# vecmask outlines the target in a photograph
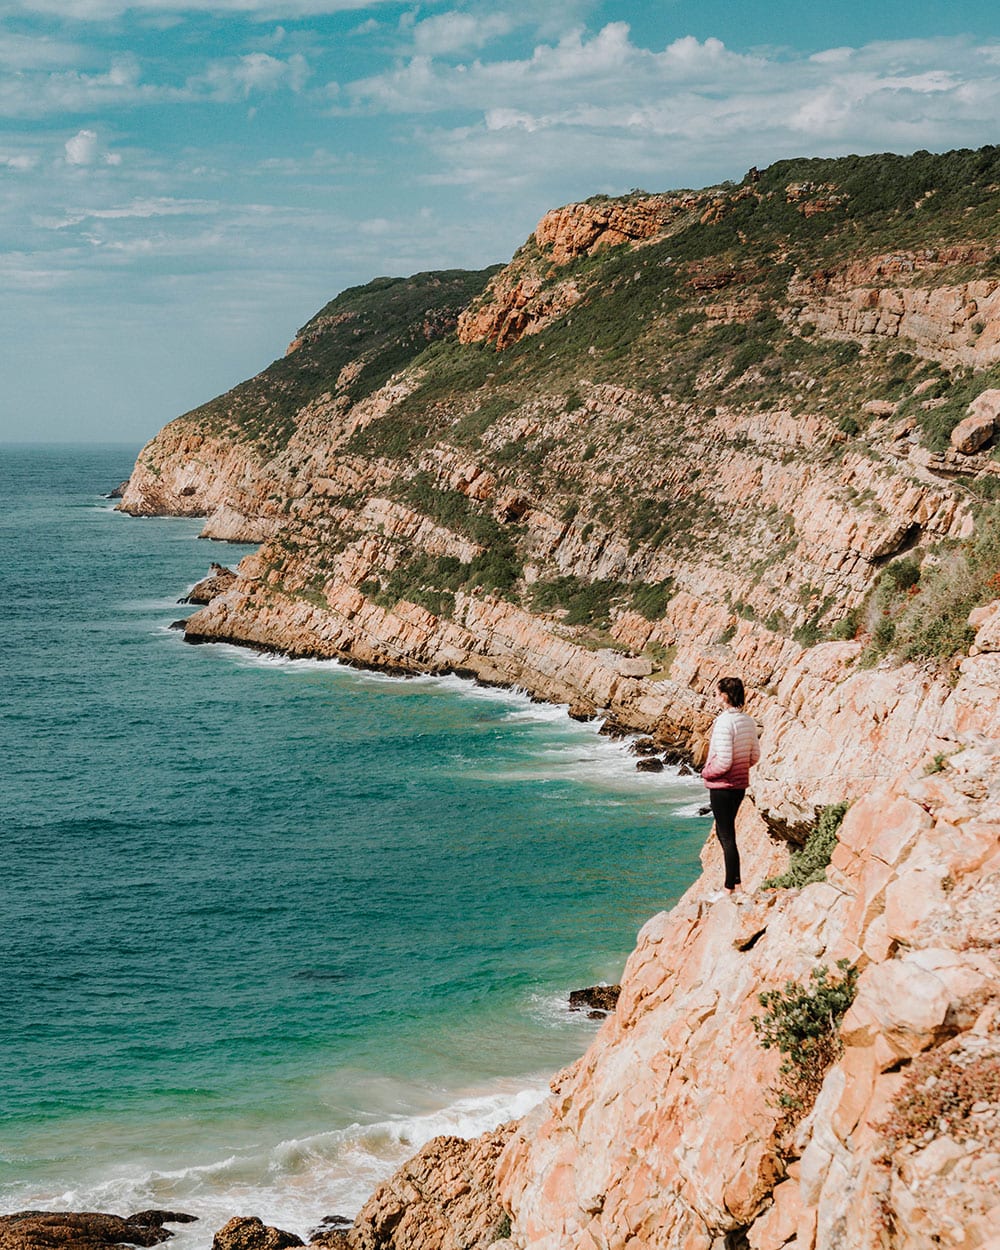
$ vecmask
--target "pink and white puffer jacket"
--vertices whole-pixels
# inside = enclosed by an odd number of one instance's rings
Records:
[[[760,759],[760,750],[755,722],[750,716],[736,709],[727,709],[716,718],[712,731],[707,760],[702,771],[702,778],[709,789],[746,789],[749,781],[749,769]]]

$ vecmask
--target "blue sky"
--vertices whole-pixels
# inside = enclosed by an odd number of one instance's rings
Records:
[[[339,290],[375,276],[446,267],[479,267],[509,258],[547,208],[598,193],[708,185],[782,157],[975,146],[1000,141],[1000,13],[996,5],[889,0],[808,5],[799,0],[661,0],[654,4],[592,0],[399,3],[381,0],[0,0],[0,368],[0,439],[143,440],[169,419],[258,371],[283,350],[297,328]]]

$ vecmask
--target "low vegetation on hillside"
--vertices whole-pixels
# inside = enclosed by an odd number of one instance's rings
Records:
[[[290,456],[303,421],[321,411],[336,453],[379,466],[393,498],[481,548],[472,560],[430,555],[401,543],[362,587],[387,605],[403,597],[448,616],[461,589],[507,595],[575,630],[605,632],[627,613],[659,622],[675,594],[707,563],[731,616],[721,646],[743,618],[806,645],[831,637],[862,639],[864,664],[884,657],[945,660],[968,644],[967,612],[1000,590],[1000,473],[937,471],[933,463],[976,394],[1000,384],[1000,364],[970,362],[982,324],[970,324],[966,355],[883,334],[824,331],[810,313],[826,292],[869,283],[925,289],[1000,279],[1000,149],[784,162],[696,196],[649,240],[580,253],[561,264],[532,237],[508,268],[379,279],[340,294],[300,331],[290,353],[254,379],[190,414],[187,421],[254,441],[265,458]],[[833,557],[821,550],[798,500],[812,481],[824,481],[831,524],[892,527],[880,491],[895,478],[951,496],[976,519],[973,537],[960,539],[916,526],[850,572],[828,578]],[[463,308],[487,308],[507,281],[549,298],[544,315],[500,351],[490,340],[460,342],[455,327]],[[496,479],[493,493],[474,500],[441,468],[456,455]],[[371,420],[348,423],[348,412],[394,377],[404,384]],[[350,534],[313,524],[293,541],[341,550]],[[578,553],[571,563],[539,539],[540,512]],[[668,629],[649,645],[669,646]],[[345,491],[341,507],[361,504]],[[500,508],[501,495],[522,500]]]

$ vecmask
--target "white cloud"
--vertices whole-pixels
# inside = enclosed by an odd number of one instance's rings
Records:
[[[83,129],[64,143],[64,159],[66,165],[76,168],[83,168],[99,164],[115,167],[122,164],[121,155],[99,147],[98,133],[90,129]]]
[[[95,131],[89,130],[81,130],[65,143],[65,155],[67,163],[74,166],[88,166],[94,163],[97,157],[97,149],[98,137]]]
[[[297,53],[284,60],[259,51],[230,60],[212,62],[203,73],[188,80],[187,91],[195,97],[206,92],[215,100],[247,99],[254,93],[267,93],[282,89],[300,92],[308,79],[310,70],[305,58]]]
[[[636,45],[625,23],[610,23],[592,38],[575,31],[521,59],[453,65],[420,54],[384,73],[344,86],[343,94],[362,112],[413,115],[460,110],[466,115],[458,126],[420,131],[417,139],[429,152],[424,180],[433,185],[451,183],[486,193],[504,187],[519,195],[526,187],[575,186],[588,195],[602,182],[617,190],[640,181],[659,188],[738,175],[747,166],[796,155],[981,145],[995,139],[994,119],[1000,109],[999,45],[975,47],[966,39],[892,41],[801,57],[785,51],[750,55],[733,52],[717,39],[679,38],[658,52]]]
[[[662,96],[672,83],[710,81],[714,90],[737,78],[760,75],[766,64],[759,58],[732,53],[716,38],[701,43],[692,37],[680,38],[658,54],[632,44],[628,24],[614,21],[588,39],[581,30],[572,31],[553,44],[538,44],[529,58],[451,66],[419,53],[404,65],[349,85],[346,89],[358,105],[375,111],[426,112],[458,106],[479,110],[547,108],[585,99],[622,100]]]
[[[76,63],[80,56],[80,49],[73,43],[40,35],[24,35],[0,31],[0,67],[17,72],[27,70],[59,68]]]
[[[252,52],[245,55],[209,61],[200,71],[172,84],[144,81],[141,63],[132,55],[114,57],[106,70],[84,72],[76,69],[44,70],[0,76],[0,117],[38,117],[60,113],[95,114],[110,108],[119,109],[209,101],[220,103],[244,101],[253,96],[283,90],[299,93],[304,90],[311,72],[307,59],[298,51],[282,59],[265,52]]]
[[[502,12],[492,12],[480,15],[454,11],[435,15],[418,22],[412,29],[411,35],[413,47],[417,54],[437,57],[472,49],[481,49],[495,39],[510,33],[515,24],[511,16]]]
[[[38,157],[32,154],[24,153],[4,154],[0,152],[0,166],[17,172],[27,172],[36,168],[38,164]]]
[[[158,102],[175,98],[176,92],[142,83],[140,66],[133,56],[113,58],[107,71],[83,72],[72,69],[53,72],[17,73],[0,78],[0,115],[10,117],[35,117],[58,113],[95,113],[105,107]]]
[[[215,214],[221,210],[221,206],[215,201],[174,199],[167,197],[135,198],[130,203],[106,208],[94,208],[72,214],[58,224],[58,228],[80,224],[86,221],[105,221],[139,219],[144,220],[161,217]]]
[[[487,131],[495,131],[515,129],[522,129],[528,131],[535,131],[545,124],[543,119],[539,119],[523,111],[507,108],[489,109],[485,115],[485,123]]]

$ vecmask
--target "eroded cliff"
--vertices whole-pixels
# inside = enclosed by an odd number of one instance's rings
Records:
[[[743,673],[766,752],[741,822],[754,885],[781,867],[827,805],[851,802],[825,882],[757,895],[746,907],[704,903],[705,881],[642,931],[617,1010],[583,1060],[555,1080],[553,1101],[509,1138],[442,1152],[448,1185],[426,1161],[379,1197],[347,1238],[368,1246],[483,1245],[507,1230],[516,1246],[878,1246],[985,1245],[997,1220],[999,1057],[997,953],[1000,641],[1000,461],[995,457],[1000,361],[1000,150],[983,152],[782,163],[726,188],[572,205],[550,214],[504,270],[385,280],[340,295],[296,336],[286,356],[251,382],[171,424],[144,448],[121,502],[126,512],[204,515],[207,536],[261,541],[232,584],[186,622],[190,641],[223,640],[409,672],[457,672],[526,689],[584,716],[601,713],[697,759],[710,718],[705,696],[723,670]],[[858,976],[857,997],[839,1032],[844,1049],[799,1125],[774,1104],[777,1060],[754,1032],[760,992],[844,959]]]

